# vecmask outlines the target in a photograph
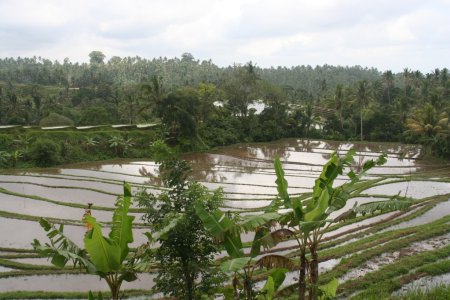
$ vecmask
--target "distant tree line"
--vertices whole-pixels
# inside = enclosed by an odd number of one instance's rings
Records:
[[[298,137],[355,140],[419,142],[425,145],[429,151],[444,157],[449,155],[448,121],[450,97],[450,83],[448,69],[437,69],[427,74],[407,69],[400,73],[386,72],[360,67],[308,66],[261,68],[252,63],[223,67],[219,67],[210,61],[198,61],[189,53],[182,54],[181,58],[157,58],[150,60],[138,57],[113,57],[105,62],[105,55],[99,51],[89,53],[90,63],[72,63],[68,58],[61,62],[48,60],[40,57],[0,59],[0,124],[40,125],[44,126],[61,125],[133,124],[151,122],[162,122],[162,134],[170,144],[178,144],[189,150],[239,142],[266,141],[286,137]],[[264,110],[259,114],[249,106],[257,100],[264,104]]]

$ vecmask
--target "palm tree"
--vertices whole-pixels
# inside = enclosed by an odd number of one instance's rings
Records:
[[[99,142],[93,137],[86,137],[84,141],[84,145],[86,150],[89,150],[95,147]]]
[[[141,85],[141,88],[144,93],[147,97],[148,102],[146,103],[140,108],[139,113],[140,113],[145,110],[153,107],[153,109],[157,110],[160,106],[164,93],[163,84],[162,86],[162,81],[163,77],[154,75],[150,77],[150,82]]]
[[[443,138],[447,136],[449,131],[448,124],[448,115],[444,112],[439,114],[434,107],[429,102],[422,107],[416,110],[412,116],[406,120],[406,124],[408,128],[408,132],[412,133],[421,137],[425,143],[425,144],[429,144],[433,142],[437,139]]]
[[[134,144],[131,138],[127,139],[124,138],[120,136],[114,136],[109,140],[110,146],[110,148],[114,148],[115,152],[117,156],[123,156],[128,149],[129,148],[133,146]]]
[[[341,128],[342,129],[343,129],[342,112],[342,108],[344,97],[343,90],[343,86],[342,84],[338,84],[336,87],[335,92],[335,97],[334,95],[335,101],[335,107],[336,109],[339,113],[339,117]]]
[[[388,99],[388,103],[391,104],[391,100],[390,93],[391,90],[394,86],[394,76],[392,72],[392,71],[389,70],[383,73],[383,79],[386,85],[387,89]]]
[[[365,80],[358,82],[357,99],[360,109],[360,140],[363,141],[363,110],[368,103],[370,98],[368,88],[367,89],[368,84],[366,80]]]

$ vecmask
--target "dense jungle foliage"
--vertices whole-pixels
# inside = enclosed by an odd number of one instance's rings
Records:
[[[252,63],[221,68],[210,61],[198,61],[189,53],[185,53],[179,58],[157,58],[150,60],[138,57],[113,57],[106,61],[103,52],[94,51],[89,54],[90,63],[72,63],[68,58],[61,62],[40,58],[0,58],[0,125],[74,126],[108,124],[162,123],[156,135],[163,137],[171,144],[181,145],[183,150],[197,150],[239,142],[266,141],[287,137],[323,138],[345,140],[395,141],[424,144],[429,153],[443,157],[450,157],[450,138],[448,132],[448,119],[450,108],[450,82],[447,68],[437,69],[427,74],[407,69],[398,74],[359,67],[307,66],[261,68]],[[30,157],[32,150],[11,141],[17,140],[17,132],[12,131],[15,137],[1,137],[11,143],[2,142],[0,160],[3,165],[13,165],[21,157]],[[110,156],[137,157],[129,150],[134,142],[122,133],[119,147],[105,147],[113,150]],[[100,140],[88,140],[94,136],[88,134],[85,141],[86,148],[95,149]],[[63,147],[60,140],[52,140],[59,145],[46,147],[61,154]],[[101,143],[113,145],[113,134]],[[22,133],[23,138],[30,139],[29,135]],[[36,141],[31,139],[29,148]]]

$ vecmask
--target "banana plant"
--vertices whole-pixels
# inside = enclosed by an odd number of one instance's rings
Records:
[[[23,158],[23,153],[19,150],[15,150],[11,152],[10,155],[11,166],[14,168],[16,167],[18,161],[22,158]]]
[[[136,280],[135,257],[128,258],[129,250],[129,244],[133,242],[132,225],[135,216],[128,216],[128,211],[131,204],[131,189],[129,185],[124,182],[124,192],[123,197],[119,197],[115,205],[116,207],[113,215],[111,231],[107,237],[103,235],[101,224],[92,216],[86,213],[83,219],[88,230],[84,237],[84,249],[79,248],[75,243],[65,236],[63,224],[58,228],[42,217],[39,222],[47,233],[50,243],[41,244],[36,238],[32,244],[41,256],[43,256],[51,258],[51,262],[58,267],[63,267],[70,262],[75,266],[85,269],[87,273],[98,275],[107,282],[112,295],[112,299],[119,299],[119,293],[121,285],[123,281],[132,281]]]
[[[283,229],[285,235],[294,236],[298,242],[300,255],[298,290],[298,300],[306,299],[306,292],[308,288],[308,299],[315,299],[334,296],[338,285],[336,279],[324,286],[318,286],[319,275],[318,270],[318,248],[325,232],[333,223],[356,217],[357,213],[373,212],[379,208],[396,209],[402,209],[409,206],[411,202],[395,199],[385,201],[353,208],[340,214],[335,218],[331,219],[330,214],[344,208],[348,199],[358,193],[362,178],[372,167],[383,165],[386,161],[386,155],[382,155],[375,160],[367,160],[357,174],[351,170],[347,174],[349,181],[337,187],[333,187],[334,181],[339,175],[343,175],[345,167],[350,167],[356,153],[353,149],[348,151],[346,155],[341,157],[336,153],[332,154],[330,159],[324,166],[319,178],[315,180],[315,184],[311,193],[305,194],[299,197],[290,197],[288,190],[288,183],[285,178],[283,169],[279,158],[275,159],[276,184],[279,196],[283,204],[278,209],[282,206],[291,210],[279,219],[282,225],[286,225],[291,229]],[[265,243],[274,245],[279,241],[275,238],[279,232],[274,231],[264,237]],[[309,250],[310,258],[306,258]]]
[[[265,247],[264,242],[261,238],[265,236],[270,230],[273,221],[280,218],[280,214],[267,210],[264,214],[245,217],[238,223],[234,221],[224,213],[217,209],[213,213],[209,213],[204,209],[202,205],[196,205],[196,212],[207,230],[219,242],[223,245],[230,259],[221,264],[222,271],[233,274],[232,285],[233,295],[225,294],[226,299],[240,299],[241,296],[248,300],[259,299],[264,300],[268,300],[272,299],[275,293],[285,279],[285,273],[289,270],[294,268],[294,263],[288,258],[280,255],[270,254],[261,257],[261,247]],[[272,272],[263,288],[256,293],[254,290],[253,274],[256,268],[265,268],[270,269],[275,268]],[[244,249],[240,235],[243,232],[255,232],[249,255],[244,254]]]

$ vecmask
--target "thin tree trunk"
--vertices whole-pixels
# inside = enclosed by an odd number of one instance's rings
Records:
[[[387,89],[388,95],[388,103],[390,106],[391,102],[390,95],[390,90],[389,85]]]
[[[360,138],[362,142],[363,140],[363,112],[361,107],[360,114]]]
[[[187,299],[191,300],[195,300],[194,299],[193,282],[190,270],[189,269],[188,263],[184,261],[183,264],[183,270],[185,283],[186,289],[186,295]]]

